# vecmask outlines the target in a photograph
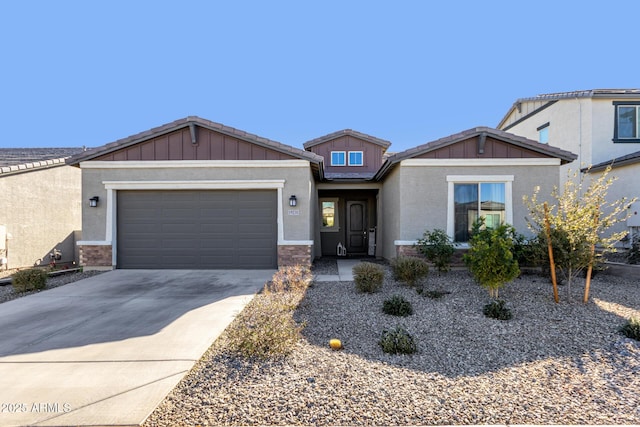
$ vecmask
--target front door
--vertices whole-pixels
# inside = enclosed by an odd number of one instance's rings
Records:
[[[367,237],[367,224],[366,207],[367,205],[365,201],[347,201],[347,222],[346,226],[347,230],[347,250],[349,254],[360,253],[367,253],[368,246]]]

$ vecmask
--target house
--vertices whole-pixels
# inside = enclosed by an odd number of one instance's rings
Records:
[[[83,148],[0,148],[0,193],[2,200],[0,204],[0,269],[10,269],[46,265],[54,262],[60,265],[73,265],[77,260],[76,240],[81,228],[81,209],[80,205],[81,175],[79,169],[65,165],[65,159],[75,154],[82,152]]]
[[[640,188],[637,184],[637,180],[640,175],[640,163],[637,159],[640,155],[640,89],[595,89],[591,90],[546,94],[516,100],[498,125],[498,129],[533,139],[576,153],[578,157],[575,163],[562,168],[561,177],[561,185],[568,177],[568,168],[577,171],[582,169],[591,174],[601,173],[609,164],[613,167],[612,175],[618,178],[609,191],[608,198],[610,202],[625,197],[629,199],[640,196]],[[622,231],[626,224],[619,224],[612,231]]]
[[[575,160],[575,154],[488,127],[475,128],[389,156],[389,141],[347,129],[304,142],[303,150],[198,117],[188,117],[75,155],[68,163],[82,170],[83,240],[78,242],[82,264],[89,268],[272,268],[293,264],[310,264],[315,257],[340,254],[390,258],[411,251],[413,243],[428,229],[444,228],[460,242],[466,242],[470,225],[479,214],[494,221],[505,220],[526,232],[521,194],[531,194],[537,185],[549,190],[559,182],[559,165]]]

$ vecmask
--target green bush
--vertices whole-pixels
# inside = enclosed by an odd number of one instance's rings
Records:
[[[509,308],[505,306],[505,300],[495,300],[490,303],[485,305],[483,311],[484,315],[488,317],[500,320],[508,320],[512,318],[512,314]]]
[[[382,286],[384,278],[384,269],[378,264],[367,262],[362,262],[353,266],[353,274],[356,288],[359,292],[372,293],[377,292]]]
[[[18,271],[12,275],[12,285],[16,292],[24,292],[34,290],[40,290],[45,288],[48,275],[43,269],[32,268]]]
[[[418,251],[424,255],[427,259],[433,263],[438,270],[438,272],[446,272],[450,270],[451,260],[455,250],[454,244],[444,230],[438,229],[431,231],[425,231],[423,238],[417,240],[417,245]]]
[[[425,261],[419,258],[413,257],[399,257],[394,259],[393,259],[391,264],[395,279],[402,281],[413,287],[419,279],[428,276],[429,266]]]
[[[417,352],[417,346],[413,338],[406,329],[398,325],[395,329],[383,331],[379,344],[385,353],[394,354],[411,354]]]
[[[630,318],[626,324],[621,328],[620,327],[620,332],[627,337],[635,340],[640,341],[640,319],[636,318]]]
[[[395,295],[388,299],[383,302],[383,312],[390,315],[405,317],[413,314],[413,309],[411,303],[401,296],[399,295]]]
[[[513,239],[513,227],[503,224],[494,229],[490,228],[482,229],[485,219],[481,217],[474,225],[468,253],[464,255],[464,260],[476,280],[482,286],[488,289],[491,296],[497,299],[499,288],[520,275],[518,263],[514,258],[512,252],[514,244]]]

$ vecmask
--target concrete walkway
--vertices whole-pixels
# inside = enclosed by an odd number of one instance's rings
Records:
[[[317,275],[315,278],[316,281],[321,282],[350,281],[353,281],[353,272],[352,270],[354,266],[363,261],[356,259],[337,259],[338,275]]]
[[[272,275],[274,271],[115,270],[71,284],[8,302],[0,305],[0,425],[139,425],[170,392],[239,312]]]

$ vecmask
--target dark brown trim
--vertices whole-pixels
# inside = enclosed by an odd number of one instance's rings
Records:
[[[528,119],[538,113],[549,107],[559,101],[555,100],[551,101],[536,109],[530,113],[524,116],[507,126],[499,130],[501,130],[506,131]]]

